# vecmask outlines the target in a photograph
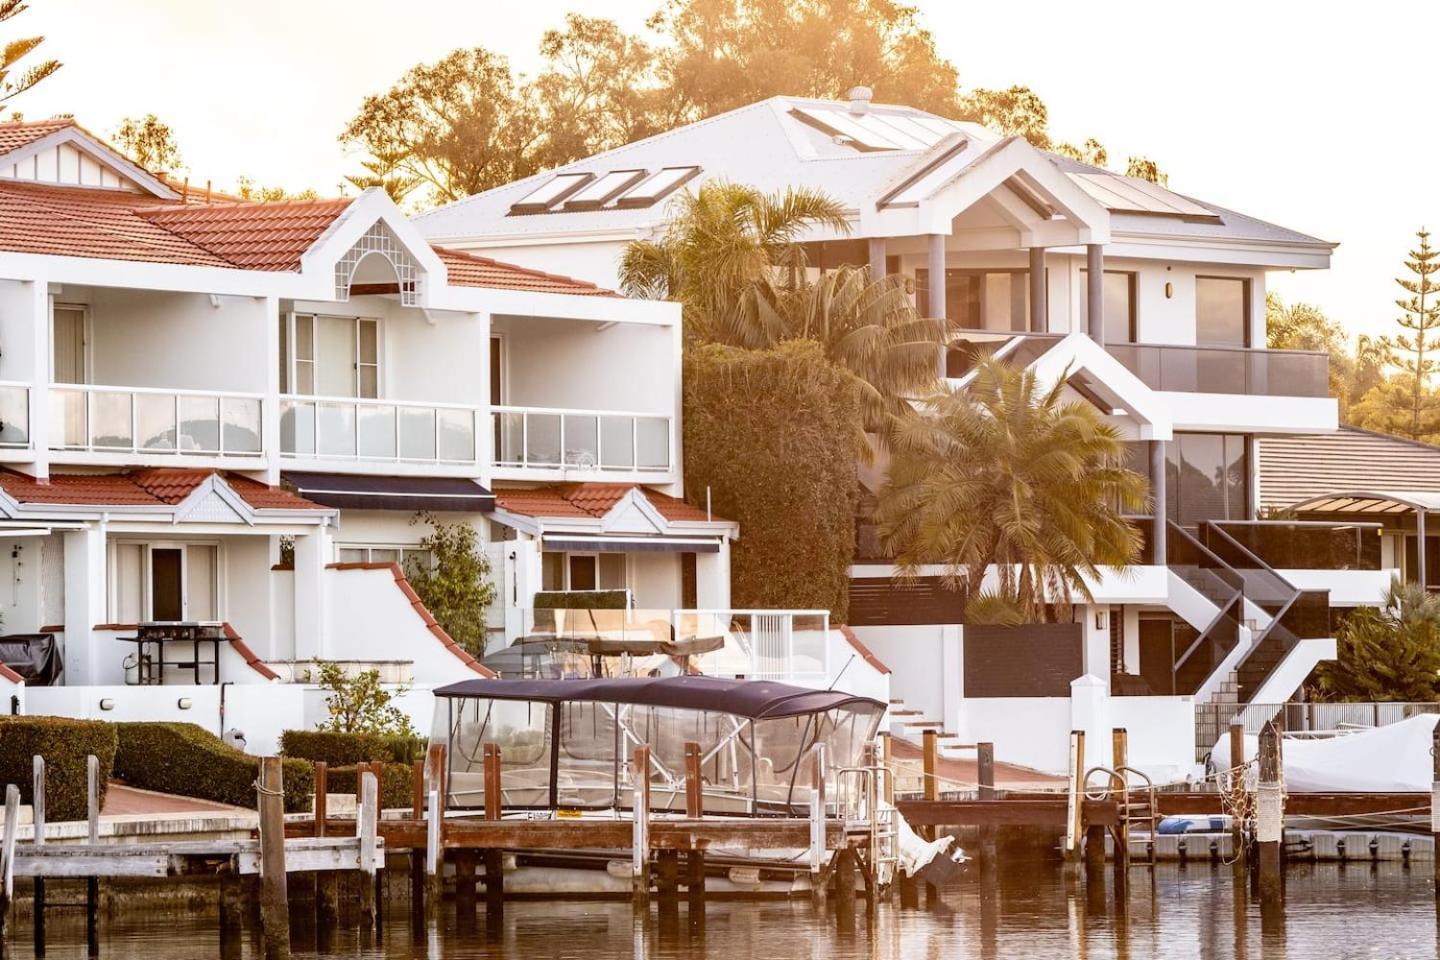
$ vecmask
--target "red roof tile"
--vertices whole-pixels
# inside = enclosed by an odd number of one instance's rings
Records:
[[[0,123],[0,154],[10,153],[65,128],[78,125],[70,116],[34,121],[12,121]]]
[[[703,509],[676,498],[635,485],[625,484],[575,483],[523,489],[501,489],[495,491],[497,505],[508,512],[531,517],[558,518],[604,517],[631,489],[639,491],[666,520],[679,522],[715,520],[725,522],[720,517],[708,517]]]
[[[137,211],[139,216],[214,254],[232,265],[246,269],[276,271],[299,270],[301,257],[346,209],[352,200],[336,199],[263,203],[173,204],[146,207]]]
[[[10,470],[0,470],[0,489],[21,503],[92,506],[155,506],[179,504],[214,472],[202,469],[152,468],[112,474],[52,474],[48,480],[41,480]],[[239,475],[222,475],[222,479],[253,509],[329,509],[281,488],[269,486]]]
[[[617,297],[617,293],[588,282],[560,275],[551,274],[436,245],[435,250],[446,267],[449,284],[456,286],[471,286],[590,296]]]

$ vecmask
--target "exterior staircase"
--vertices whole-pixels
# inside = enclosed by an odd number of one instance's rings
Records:
[[[888,713],[889,727],[892,736],[918,747],[922,746],[924,734],[928,731],[936,731],[938,754],[943,759],[954,759],[960,757],[964,749],[959,737],[955,733],[943,731],[944,723],[928,715],[923,711],[909,707],[903,699],[891,699]],[[913,770],[907,765],[896,772],[896,792],[919,792],[923,790],[922,775],[918,765]]]

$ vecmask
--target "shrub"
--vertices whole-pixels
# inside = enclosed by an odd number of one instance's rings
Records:
[[[385,763],[382,767],[379,802],[382,808],[411,808],[413,804],[413,768],[399,763]],[[327,791],[331,793],[356,793],[356,768],[351,766],[328,769],[327,774]]]
[[[407,687],[393,693],[383,688],[378,670],[370,669],[350,677],[338,663],[320,660],[318,684],[328,692],[326,699],[329,718],[320,725],[320,729],[334,732],[385,735],[414,736],[415,732],[407,715],[392,703],[396,695],[406,693]]]
[[[362,732],[346,732],[326,730],[287,730],[282,733],[280,742],[282,755],[314,762],[324,762],[333,767],[351,766],[355,763],[391,759],[389,747],[384,738],[377,734]]]
[[[541,591],[534,594],[533,609],[570,610],[584,610],[588,609],[605,610],[625,609],[628,601],[627,590],[595,590],[593,591]]]
[[[88,812],[87,756],[94,754],[99,762],[99,790],[102,810],[107,786],[116,756],[117,735],[114,725],[103,722],[47,716],[8,716],[0,719],[0,784],[14,783],[19,786],[22,803],[33,803],[33,755],[43,756],[46,764],[46,817],[48,822],[86,819]]]
[[[259,774],[259,758],[227,745],[214,735],[194,724],[167,722],[130,722],[116,724],[119,744],[115,754],[115,774],[136,787],[210,800],[247,808],[255,808],[257,799],[255,784]],[[309,811],[314,782],[311,763],[289,758],[283,762],[284,807],[287,812]]]
[[[431,554],[433,565],[414,564],[406,573],[412,587],[440,626],[460,645],[474,655],[483,655],[487,641],[486,612],[497,596],[497,589],[491,578],[491,563],[481,548],[477,529],[465,522],[443,523],[432,514],[423,512],[416,515],[411,522],[430,525],[431,532],[420,540],[419,548]]]
[[[684,373],[684,412],[685,490],[701,503],[709,487],[714,514],[738,522],[742,535],[731,548],[733,606],[828,609],[842,623],[848,606],[849,569],[854,553],[859,464],[865,451],[859,394],[855,378],[829,361],[816,343],[795,340],[768,351],[747,351],[713,345],[688,347]]]

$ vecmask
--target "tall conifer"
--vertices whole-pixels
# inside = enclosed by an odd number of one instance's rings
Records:
[[[1397,282],[1410,296],[1395,300],[1403,314],[1396,320],[1407,332],[1394,339],[1395,363],[1410,377],[1411,401],[1409,437],[1417,440],[1428,431],[1422,421],[1427,413],[1429,376],[1438,367],[1433,355],[1440,347],[1440,281],[1440,250],[1433,249],[1429,243],[1429,232],[1423,228],[1417,231],[1418,247],[1410,251],[1404,265],[1412,276],[1397,278]]]

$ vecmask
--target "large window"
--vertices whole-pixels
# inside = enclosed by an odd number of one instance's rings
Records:
[[[1248,346],[1250,325],[1249,306],[1249,281],[1241,278],[1202,277],[1196,278],[1196,342],[1200,345]]]
[[[136,623],[150,621],[185,621],[214,622],[222,619],[219,583],[219,546],[213,543],[166,542],[148,543],[117,541],[111,544],[109,575],[109,621],[116,623]]]
[[[542,588],[547,591],[582,591],[626,589],[628,585],[626,555],[621,553],[569,553],[546,551],[542,553]]]
[[[377,398],[380,366],[379,321],[373,318],[344,317],[297,313],[281,317],[281,392],[294,394],[352,398]]]
[[[956,269],[946,269],[946,316],[954,328],[966,329],[1022,332],[1029,330],[1029,271],[1024,269],[991,271]],[[929,316],[929,271],[923,268],[916,271],[917,306],[922,315]]]
[[[1138,342],[1136,299],[1136,273],[1124,271],[1105,271],[1103,275],[1103,295],[1106,342],[1119,342],[1122,335],[1128,343]],[[1080,322],[1080,329],[1088,332],[1090,328],[1088,313],[1088,297],[1087,292],[1088,272],[1081,269]]]
[[[1241,520],[1249,517],[1250,472],[1246,450],[1246,436],[1238,434],[1176,433],[1167,447],[1167,470],[1166,487],[1167,513],[1170,519],[1184,526],[1193,526],[1203,520]]]

